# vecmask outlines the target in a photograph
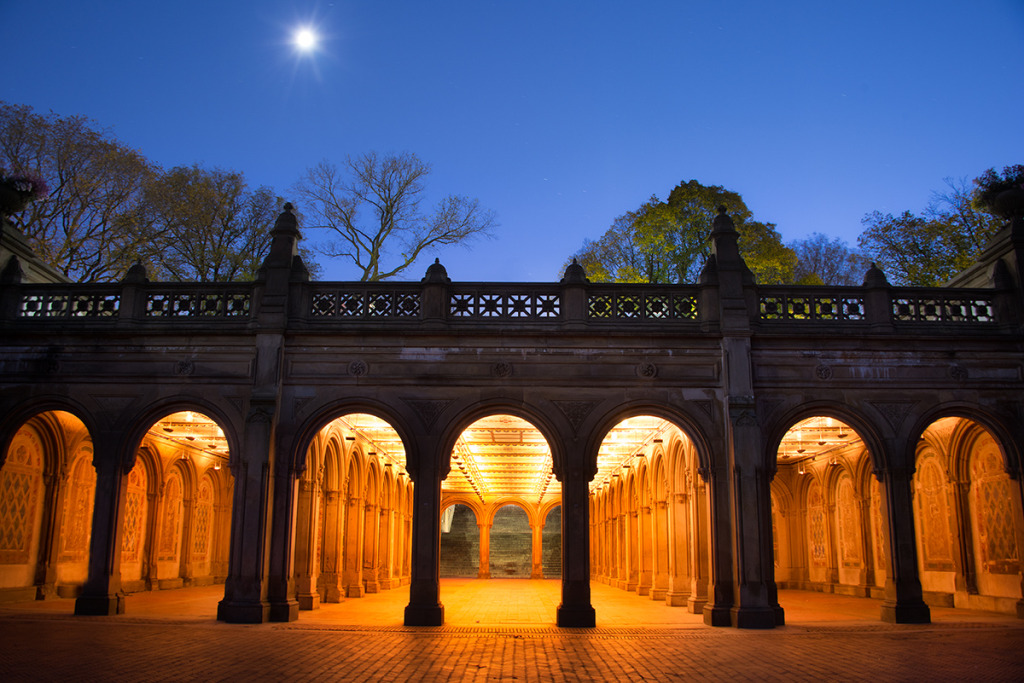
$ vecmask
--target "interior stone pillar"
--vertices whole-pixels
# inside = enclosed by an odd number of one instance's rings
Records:
[[[589,525],[589,478],[581,467],[569,467],[562,470],[562,600],[557,609],[557,625],[561,627],[594,627],[596,623],[596,614],[591,603],[589,576],[589,537],[587,533]]]
[[[324,509],[324,537],[322,542],[323,550],[322,564],[323,570],[319,579],[319,584],[322,588],[321,596],[324,602],[333,603],[341,602],[344,596],[341,579],[342,561],[342,548],[344,517],[344,508],[341,504],[341,494],[337,491],[327,491]]]
[[[924,600],[919,576],[911,488],[912,473],[906,468],[890,467],[883,470],[883,501],[889,535],[890,553],[890,568],[886,578],[885,598],[881,608],[881,620],[892,623],[930,623],[930,611]]]
[[[667,512],[668,520],[668,554],[669,572],[668,585],[664,598],[668,606],[686,605],[691,591],[690,580],[690,565],[692,561],[690,557],[690,497],[684,493],[676,493],[672,495],[672,503]]]
[[[382,590],[393,588],[392,571],[393,531],[393,511],[388,508],[380,508],[380,523],[378,549],[379,559],[378,582]]]
[[[653,581],[652,532],[652,513],[650,505],[645,505],[638,509],[638,542],[637,546],[639,561],[638,571],[639,569],[638,582],[636,588],[638,595],[645,596],[649,595]]]
[[[490,569],[489,550],[491,524],[478,523],[479,537],[479,554],[478,579],[491,579]]]
[[[652,510],[653,550],[652,558],[653,570],[652,586],[649,595],[652,600],[660,601],[665,600],[669,587],[670,576],[669,569],[669,538],[668,505],[666,501],[660,500],[655,502]]]
[[[543,522],[540,521],[535,524],[531,524],[531,579],[543,579],[543,574],[542,555],[543,551],[542,542]]]
[[[366,504],[364,510],[365,516],[364,539],[365,546],[364,551],[362,578],[366,593],[380,593],[380,585],[378,580],[379,526],[381,521],[377,506],[371,502]]]
[[[75,615],[103,615],[120,614],[124,612],[124,595],[121,590],[120,562],[122,523],[126,499],[127,477],[130,465],[126,471],[118,458],[117,439],[114,435],[93,435],[94,456],[93,463],[96,470],[96,482],[88,567],[88,577],[75,604]]]
[[[346,524],[343,580],[346,598],[361,598],[365,594],[362,579],[363,553],[364,549],[363,536],[365,519],[362,498],[350,495],[346,512]]]
[[[624,516],[626,548],[625,557],[625,581],[623,587],[627,592],[635,592],[638,586],[639,576],[639,532],[638,511],[630,508]]]

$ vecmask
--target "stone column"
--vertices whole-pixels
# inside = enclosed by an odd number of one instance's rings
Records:
[[[362,576],[366,593],[380,593],[380,588],[377,569],[378,565],[380,516],[378,512],[379,508],[372,503],[366,503],[364,510],[365,514],[364,543],[365,543]]]
[[[348,506],[346,512],[346,524],[343,580],[346,598],[362,598],[365,592],[362,580],[362,573],[364,545],[363,539],[365,516],[363,512],[363,503],[360,497],[353,496],[348,499]]]
[[[343,557],[342,548],[344,517],[344,508],[341,504],[341,494],[337,491],[327,491],[324,512],[324,521],[323,556],[322,560],[323,570],[320,576],[319,582],[322,587],[321,595],[324,602],[333,603],[341,602],[344,596],[341,578]]]
[[[649,594],[651,599],[658,601],[665,600],[668,592],[670,579],[669,566],[669,544],[672,540],[669,535],[668,502],[659,500],[654,503],[652,525],[654,538],[653,559],[653,573],[652,586]]]
[[[393,511],[388,508],[380,508],[380,523],[378,547],[379,561],[378,582],[382,591],[393,587],[392,574],[393,530]]]
[[[730,611],[733,606],[733,556],[731,551],[732,535],[731,505],[725,468],[711,468],[707,470],[709,545],[710,571],[707,601],[703,607],[704,624],[715,626],[732,626]]]
[[[963,481],[956,477],[951,480],[949,487],[951,491],[953,518],[951,522],[955,526],[951,531],[956,542],[956,550],[954,554],[954,561],[957,572],[954,581],[956,590],[969,594],[977,594],[978,590],[973,551],[973,535],[970,519],[970,505],[969,501],[970,481]]]
[[[870,496],[856,493],[855,497],[857,516],[857,522],[860,533],[861,542],[860,546],[862,561],[862,567],[859,573],[858,588],[858,594],[867,597],[871,597],[871,587],[874,583],[874,562],[870,518]]]
[[[269,557],[268,588],[268,598],[271,607],[269,617],[271,621],[294,621],[298,619],[299,604],[295,597],[294,571],[296,502],[298,484],[297,473],[287,463],[279,462],[276,474],[273,501],[273,518]]]
[[[404,622],[406,626],[441,626],[444,622],[444,608],[440,600],[440,555],[441,480],[447,475],[447,467],[439,467],[436,443],[416,465],[414,478],[415,484],[414,504],[412,522],[410,601],[405,609]]]
[[[271,516],[269,512],[273,488],[271,472],[271,451],[273,403],[252,401],[242,437],[239,454],[230,460],[234,481],[228,576],[225,582],[225,596],[218,606],[218,620],[234,623],[263,623],[269,619],[270,607],[267,595],[268,554]]]
[[[320,568],[315,565],[317,547],[320,542],[318,513],[319,509],[319,486],[314,482],[304,478],[299,481],[299,492],[296,516],[297,520],[295,566],[296,597],[300,610],[310,610],[319,608],[321,597],[317,589]]]
[[[709,524],[709,504],[707,486],[703,481],[698,481],[694,489],[690,506],[689,527],[689,569],[691,580],[690,595],[687,599],[687,609],[691,614],[701,614],[707,601],[709,580]]]
[[[127,475],[132,466],[125,469],[118,457],[118,436],[111,434],[93,434],[94,454],[93,464],[97,472],[87,579],[75,604],[75,615],[107,615],[124,613],[124,595],[121,590],[120,561],[122,530],[122,523],[126,499]]]
[[[587,476],[581,467],[566,467],[562,473],[562,599],[557,611],[557,625],[561,627],[595,627],[596,617],[591,601],[589,578],[589,537],[587,533],[589,523],[588,484],[593,475]]]
[[[479,556],[478,579],[488,579],[492,577],[489,570],[490,563],[489,558],[490,529],[492,525],[478,522],[479,538]]]
[[[636,591],[641,596],[649,595],[653,582],[652,531],[652,514],[650,505],[644,505],[638,511],[638,542],[637,547],[639,559],[639,573]]]
[[[637,591],[639,576],[639,560],[640,556],[639,545],[639,523],[637,510],[631,509],[624,515],[625,521],[625,532],[626,546],[625,583],[623,587],[626,591],[633,592]]]
[[[61,513],[64,509],[67,489],[66,476],[53,471],[48,471],[42,476],[45,483],[42,530],[37,560],[35,580],[37,601],[56,596],[56,559],[58,555],[63,519]]]
[[[531,524],[531,579],[543,579],[542,551],[543,553],[542,542],[543,522],[540,521],[535,524]]]
[[[668,585],[664,596],[667,606],[680,606],[686,604],[691,591],[690,580],[691,551],[690,522],[690,497],[684,493],[672,494],[672,505],[668,512],[668,559],[669,567]]]
[[[883,471],[884,510],[886,515],[890,547],[890,569],[887,575],[885,598],[881,608],[881,620],[892,623],[930,623],[930,610],[923,600],[922,586],[919,579],[911,487],[912,471],[903,467],[889,467]]]

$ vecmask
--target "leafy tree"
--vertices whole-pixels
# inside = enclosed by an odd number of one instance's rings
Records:
[[[879,266],[893,284],[915,286],[938,286],[973,263],[987,241],[1000,228],[1002,221],[997,217],[977,210],[971,204],[972,192],[964,180],[954,181],[947,179],[948,191],[935,194],[923,213],[918,215],[905,211],[898,216],[873,212],[865,217],[862,222],[866,227],[858,239],[858,244],[867,257]]]
[[[861,284],[864,273],[869,266],[869,262],[857,252],[850,249],[846,242],[838,238],[831,238],[820,233],[814,233],[808,237],[790,244],[797,257],[797,263],[794,273],[795,284],[855,286]]]
[[[325,161],[307,170],[295,189],[311,222],[332,231],[332,238],[318,249],[329,258],[344,258],[358,269],[361,281],[376,281],[398,276],[415,263],[422,254],[443,245],[466,244],[477,236],[488,235],[496,223],[493,213],[480,207],[478,200],[456,195],[445,196],[431,212],[422,209],[426,191],[425,180],[431,167],[412,153],[383,156],[371,152],[355,157],[348,157],[342,169]]]
[[[0,102],[0,165],[10,172],[38,176],[50,187],[48,197],[30,203],[24,210],[11,217],[12,222],[25,236],[39,257],[73,280],[83,282],[111,281],[120,278],[151,241],[129,218],[137,209],[144,185],[154,172],[152,166],[141,154],[118,141],[87,118],[79,116],[37,115],[30,107]]]
[[[726,206],[738,230],[740,251],[760,283],[767,284],[789,281],[796,262],[795,254],[783,244],[773,224],[754,221],[740,195],[718,186],[705,186],[693,179],[675,187],[664,202],[654,196],[638,209],[618,217],[610,228],[596,241],[587,241],[575,256],[593,281],[670,283],[695,282],[710,252],[709,238],[718,206]]]
[[[158,252],[145,259],[151,276],[155,279],[185,281],[242,281],[254,279],[271,245],[270,233],[283,201],[266,186],[249,191],[243,173],[218,169],[207,169],[195,165],[190,167],[177,167],[153,176],[146,186],[136,223],[146,228],[160,246]],[[306,255],[307,267],[315,267]]]

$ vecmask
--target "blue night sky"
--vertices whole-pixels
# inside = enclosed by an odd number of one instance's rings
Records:
[[[455,281],[558,281],[565,258],[607,229],[615,217],[690,178],[738,191],[759,220],[775,222],[787,242],[819,231],[855,244],[865,213],[921,211],[946,178],[973,178],[987,169],[1024,161],[1024,0],[863,0],[855,2],[690,2],[371,1],[119,2],[1,0],[4,67],[0,73],[0,99],[66,115],[85,114],[163,167],[195,164],[244,171],[251,185],[268,185],[284,196],[304,169],[323,159],[341,162],[348,153],[413,151],[434,166],[427,183],[433,197],[454,193],[477,197],[501,222],[494,239],[438,253]],[[291,44],[291,33],[301,24],[314,24],[324,39],[313,54],[300,55]],[[352,279],[355,271],[325,262],[324,279]],[[426,259],[409,274],[418,279],[430,261]]]

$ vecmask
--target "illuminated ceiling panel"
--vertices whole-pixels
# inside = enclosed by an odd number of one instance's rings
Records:
[[[205,415],[191,411],[182,411],[167,416],[153,425],[147,433],[150,438],[176,447],[184,451],[192,450],[201,452],[218,460],[226,460],[228,456],[228,446],[223,432],[218,425]]]
[[[406,462],[404,445],[398,434],[388,422],[373,415],[354,413],[336,419],[335,423],[352,436],[359,442],[366,443],[367,454],[375,454],[385,462],[393,464],[401,471],[405,469]]]
[[[495,415],[475,422],[460,435],[453,452],[450,473],[442,485],[444,493],[460,493],[476,497],[483,501],[505,496],[523,497],[541,503],[546,499],[560,495],[560,488],[553,475],[550,448],[541,433],[529,422],[509,415]]]
[[[816,416],[797,423],[788,431],[781,441],[777,455],[778,463],[783,464],[790,464],[821,459],[834,459],[842,450],[863,444],[859,436],[849,425],[830,417]]]
[[[598,471],[590,486],[591,492],[611,483],[627,468],[635,457],[648,455],[655,444],[664,442],[670,430],[676,431],[673,425],[663,419],[651,416],[639,416],[622,421],[609,431],[601,445],[598,455]]]

